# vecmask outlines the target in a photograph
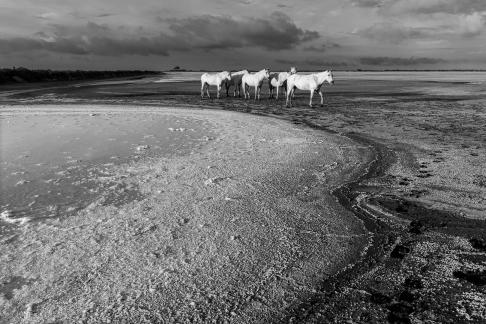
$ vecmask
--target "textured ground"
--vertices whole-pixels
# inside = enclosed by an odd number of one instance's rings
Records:
[[[327,90],[325,107],[306,108],[307,94],[297,94],[295,108],[284,108],[282,101],[264,100],[258,102],[229,98],[218,100],[199,100],[196,83],[188,83],[127,86],[123,85],[79,87],[60,87],[56,89],[35,91],[16,89],[3,99],[4,103],[69,102],[142,103],[155,106],[163,105],[230,110],[269,116],[330,133],[335,132],[351,139],[369,168],[348,176],[355,180],[333,191],[340,203],[364,223],[371,236],[371,244],[356,261],[355,265],[331,277],[324,275],[315,281],[313,288],[292,303],[282,305],[278,314],[272,314],[275,322],[310,322],[483,323],[486,319],[486,212],[486,127],[486,98],[483,87],[465,83],[413,81],[342,81],[337,78],[335,86]],[[235,313],[235,322],[249,321],[239,308]],[[283,301],[282,295],[274,295],[273,301]]]
[[[368,241],[368,234],[360,221],[338,204],[329,191],[352,177],[367,163],[366,154],[349,139],[292,125],[288,122],[230,112],[138,107],[92,106],[17,106],[3,109],[2,116],[7,119],[17,113],[42,123],[48,115],[51,128],[60,127],[84,113],[88,117],[95,109],[97,115],[89,117],[101,119],[108,125],[121,110],[124,115],[140,116],[150,114],[157,118],[197,119],[206,126],[206,132],[213,136],[204,136],[184,154],[168,157],[150,156],[108,166],[101,162],[99,167],[103,168],[102,182],[121,183],[137,188],[140,193],[133,201],[115,205],[107,199],[121,186],[109,187],[101,186],[95,201],[73,214],[58,213],[53,217],[17,224],[2,239],[0,275],[2,286],[1,310],[3,322],[29,322],[84,321],[90,323],[126,320],[130,322],[149,321],[218,321],[267,322],[312,292],[317,282],[330,276],[357,258]],[[42,142],[47,149],[50,143]]]

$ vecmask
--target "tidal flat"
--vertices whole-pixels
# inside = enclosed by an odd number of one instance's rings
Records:
[[[2,132],[6,121],[39,129],[43,117],[52,122],[52,127],[71,124],[76,118],[101,132],[89,132],[83,144],[104,147],[108,156],[126,154],[120,161],[90,165],[114,178],[121,187],[136,188],[137,194],[117,204],[107,199],[111,186],[95,185],[98,191],[67,214],[70,201],[54,215],[18,223],[10,201],[2,201],[2,222],[0,284],[0,308],[8,322],[103,321],[160,321],[303,322],[465,322],[480,323],[486,319],[486,100],[484,74],[474,74],[474,81],[426,75],[368,76],[335,73],[335,86],[325,88],[325,107],[306,107],[308,93],[297,92],[294,108],[285,108],[283,99],[248,100],[230,97],[201,100],[196,81],[160,82],[154,78],[127,82],[73,83],[12,86],[0,92]],[[35,181],[27,177],[36,167],[26,166],[35,146],[2,157],[2,167],[23,168],[22,179],[8,180],[2,171],[2,198],[20,186],[28,186]],[[173,141],[166,136],[186,134],[167,129],[195,129],[186,151],[175,147],[176,155],[163,150]],[[115,154],[106,138],[122,138],[117,132],[131,128],[138,129]],[[78,151],[67,154],[79,161],[87,149],[81,145]],[[69,169],[69,160],[59,154],[60,171]],[[49,130],[69,142],[71,135]],[[153,142],[143,142],[146,134],[154,135]],[[47,148],[61,144],[53,137]],[[2,150],[10,147],[2,134]],[[175,119],[186,121],[187,125],[176,126]],[[152,127],[143,131],[143,119]],[[94,183],[104,175],[92,174]],[[13,126],[11,134],[23,133]],[[48,154],[52,162],[57,154]]]

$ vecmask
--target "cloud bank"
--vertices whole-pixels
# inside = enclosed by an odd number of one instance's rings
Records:
[[[111,56],[130,55],[159,55],[166,56],[175,51],[190,51],[196,49],[208,50],[223,49],[232,49],[246,47],[257,47],[269,50],[278,50],[291,49],[306,42],[318,39],[320,36],[318,32],[300,28],[292,20],[289,16],[279,12],[275,12],[265,18],[242,18],[238,19],[227,16],[217,16],[207,15],[176,19],[159,19],[168,26],[165,30],[155,35],[151,34],[142,28],[131,30],[124,28],[115,28],[90,22],[81,26],[50,25],[49,29],[38,32],[32,37],[19,37],[4,39],[0,39],[0,51],[7,52],[38,50],[81,55],[90,54]]]
[[[470,14],[476,12],[486,11],[486,1],[482,0],[349,0],[355,6],[367,8],[379,8],[382,12],[399,14],[397,13],[415,13],[424,14],[439,13],[462,14]]]

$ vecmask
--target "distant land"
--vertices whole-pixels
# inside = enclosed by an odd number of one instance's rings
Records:
[[[135,77],[149,75],[161,74],[164,72],[154,71],[130,70],[128,71],[119,70],[113,71],[97,71],[67,70],[60,71],[50,70],[32,70],[21,67],[16,68],[0,69],[0,84],[24,83],[41,82],[70,81],[117,78],[128,77]]]
[[[74,81],[101,79],[136,77],[141,77],[149,75],[165,74],[161,71],[133,70],[113,70],[103,71],[69,70],[31,70],[23,67],[13,68],[0,68],[0,84],[30,83],[39,82]],[[381,70],[355,69],[337,69],[333,71],[340,72],[486,72],[486,70],[482,69],[473,70],[469,69],[445,70],[433,70],[385,69]],[[177,66],[167,71],[170,72],[216,72],[212,70],[183,69]],[[302,70],[302,72],[318,72],[322,70]],[[257,70],[249,70],[250,72]]]

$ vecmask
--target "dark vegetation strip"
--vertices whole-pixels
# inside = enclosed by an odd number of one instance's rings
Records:
[[[127,71],[120,70],[114,71],[86,71],[76,70],[72,71],[32,70],[24,68],[13,68],[9,69],[0,69],[0,84],[30,83],[35,82],[71,81],[101,79],[143,76],[149,75],[162,74],[162,72],[137,70]]]

